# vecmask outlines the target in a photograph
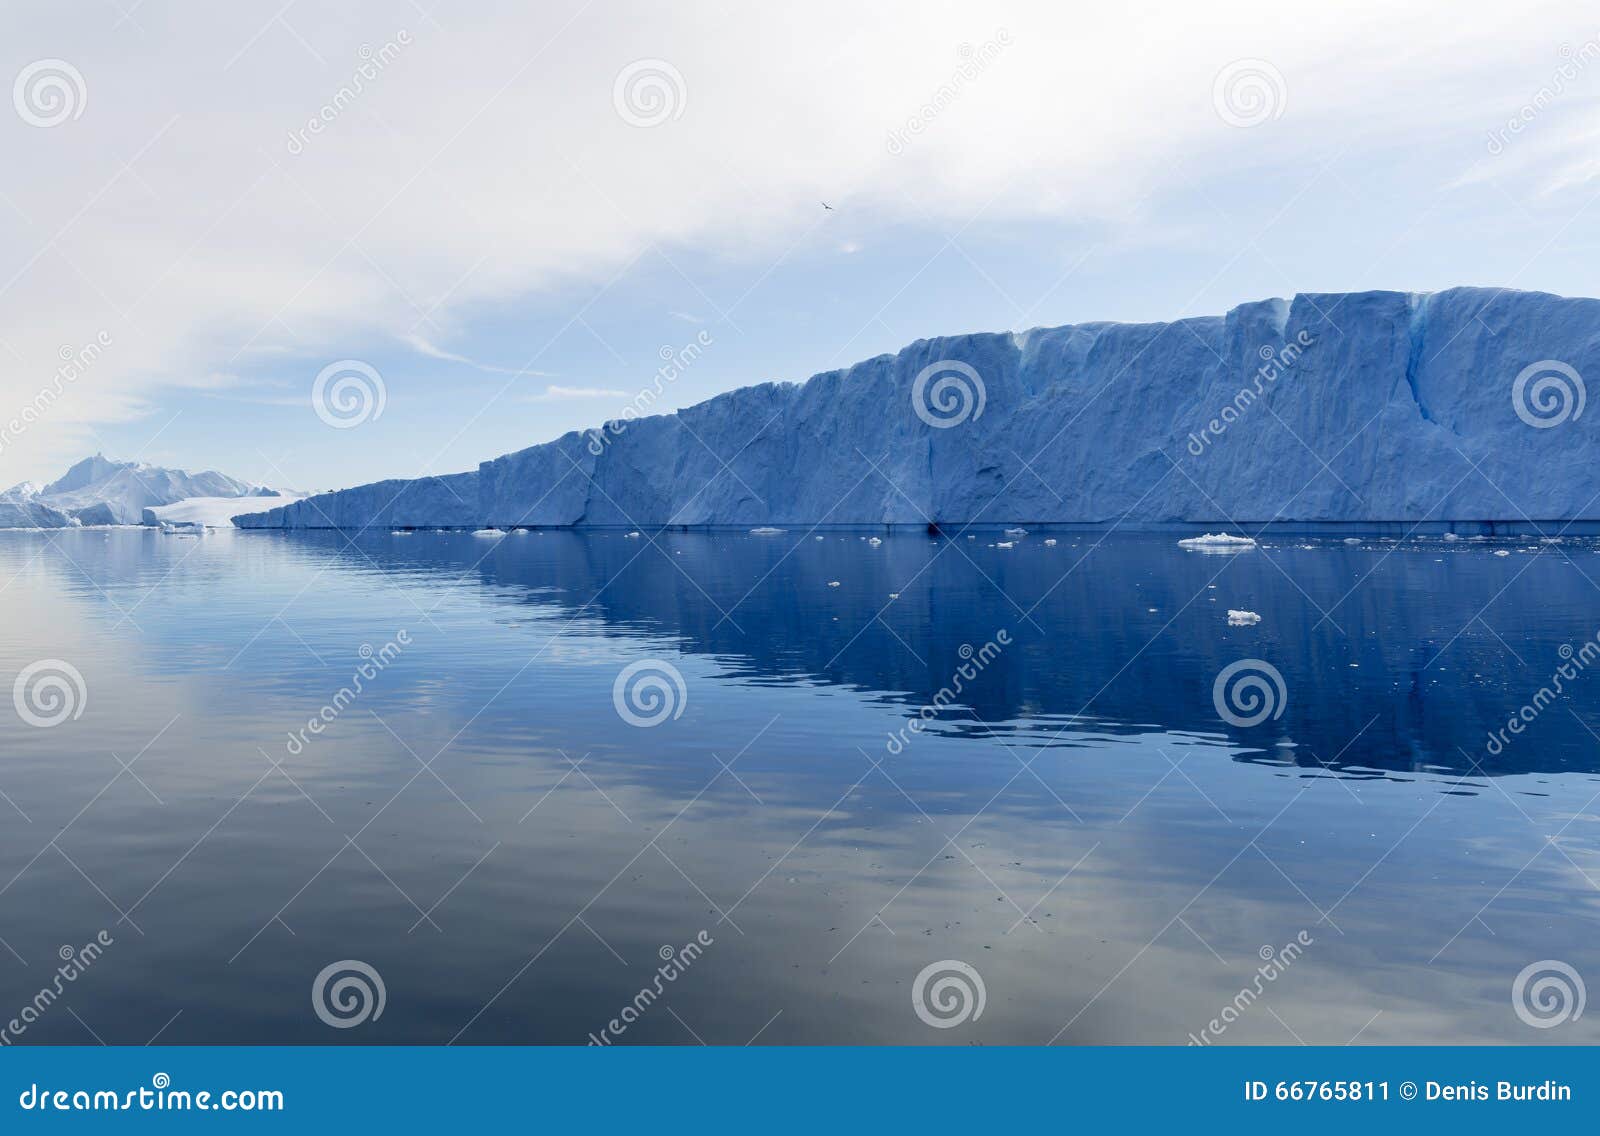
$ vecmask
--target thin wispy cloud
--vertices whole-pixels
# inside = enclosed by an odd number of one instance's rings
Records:
[[[556,385],[550,385],[542,392],[524,397],[527,402],[561,402],[603,398],[610,399],[626,398],[626,392],[612,389],[585,387],[572,387]]]

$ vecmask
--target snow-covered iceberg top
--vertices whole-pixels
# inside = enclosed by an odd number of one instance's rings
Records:
[[[1210,548],[1243,549],[1256,547],[1257,543],[1254,538],[1223,533],[1206,533],[1199,536],[1178,540],[1179,547],[1192,548]]]
[[[328,494],[239,522],[247,527],[323,527],[704,526],[805,528],[814,525],[990,525],[1252,526],[1281,522],[1466,522],[1525,516],[1539,522],[1600,518],[1600,448],[1583,409],[1583,377],[1600,375],[1600,301],[1466,287],[1427,295],[1388,292],[1302,295],[1241,305],[1225,315],[1149,324],[1088,323],[1047,329],[929,339],[803,383],[765,383],[736,390],[671,414],[615,421],[497,458],[459,475],[379,483]]]

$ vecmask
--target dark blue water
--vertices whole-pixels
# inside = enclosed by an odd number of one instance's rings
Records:
[[[1600,874],[1600,659],[1585,670],[1600,621],[1597,542],[1274,539],[1237,556],[1186,553],[1170,535],[1033,534],[948,540],[898,533],[873,546],[860,533],[700,534],[216,534],[199,540],[127,530],[0,534],[0,678],[28,677],[0,721],[0,1023],[53,988],[15,1043],[585,1043],[1101,1043],[1581,1042],[1600,1040],[1595,1014],[1537,1029],[1512,1004],[1518,973],[1548,959],[1594,979]],[[383,984],[383,1012],[351,1028],[330,1027],[312,1006],[318,974],[345,959],[365,963]],[[917,976],[936,963],[963,963],[951,1028],[930,1027],[916,1011]],[[55,993],[60,952],[104,933],[109,944]],[[1217,675],[1263,678],[1229,704]],[[1229,626],[1228,608],[1259,613],[1257,625]],[[1526,705],[1520,732],[1490,741]]]

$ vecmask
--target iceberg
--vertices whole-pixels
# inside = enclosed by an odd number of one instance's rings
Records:
[[[241,519],[243,528],[495,527],[906,526],[1090,524],[1129,527],[1600,519],[1600,461],[1584,409],[1583,375],[1600,375],[1600,300],[1496,289],[1459,288],[1428,294],[1386,291],[1301,295],[1242,304],[1225,314],[1146,324],[1095,323],[935,338],[800,383],[768,382],[732,391],[670,414],[602,424],[487,461],[463,474],[358,486]]]
[[[209,528],[233,528],[232,518],[241,509],[241,499],[237,497],[195,497],[168,504],[143,508],[141,523],[146,526],[197,524]],[[251,494],[248,502],[251,507],[263,510],[278,507],[300,499],[300,495],[290,494],[256,495]]]
[[[0,494],[0,527],[61,527],[73,525],[133,525],[158,523],[145,515],[151,509],[197,499],[231,499],[233,508],[215,510],[206,523],[220,525],[228,523],[224,513],[238,513],[240,498],[267,495],[269,502],[273,491],[209,470],[197,474],[130,461],[113,461],[98,453],[75,464],[59,479],[42,487],[27,481]]]
[[[1241,550],[1256,547],[1257,543],[1253,538],[1221,533],[1217,534],[1207,533],[1197,537],[1178,540],[1179,547],[1194,549],[1214,549]]]

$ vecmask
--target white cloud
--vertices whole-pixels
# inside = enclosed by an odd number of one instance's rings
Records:
[[[1161,195],[1192,180],[1256,165],[1311,162],[1336,144],[1399,145],[1420,136],[1485,128],[1548,72],[1555,45],[1577,39],[1570,5],[1473,2],[1412,11],[1388,1],[1083,7],[1056,3],[815,3],[804,5],[489,3],[464,12],[375,3],[293,6],[275,20],[252,7],[177,0],[89,17],[67,5],[33,5],[8,13],[0,87],[41,57],[68,59],[88,87],[82,116],[44,129],[0,106],[0,410],[26,402],[52,374],[59,349],[110,334],[111,347],[42,421],[0,453],[0,483],[48,472],[80,450],[91,426],[144,414],[170,376],[229,374],[266,355],[339,358],[370,342],[403,341],[433,358],[510,376],[524,372],[436,346],[458,341],[474,312],[534,290],[605,284],[656,243],[769,264],[822,217],[849,214],[855,231],[911,219],[954,230],[973,219],[1108,218],[1162,226]],[[1285,116],[1254,131],[1228,128],[1212,110],[1212,82],[1221,67],[1244,56],[1272,60],[1291,91]],[[652,128],[631,125],[614,105],[614,80],[631,62],[665,59],[684,83],[681,113]],[[962,44],[982,46],[1004,28],[1013,42],[948,99]],[[360,67],[405,30],[410,40],[354,91]],[[889,133],[915,117],[926,126],[891,154]]]
[[[526,401],[541,402],[576,401],[595,398],[626,398],[626,392],[604,388],[572,387],[551,385],[539,394],[528,396]]]

